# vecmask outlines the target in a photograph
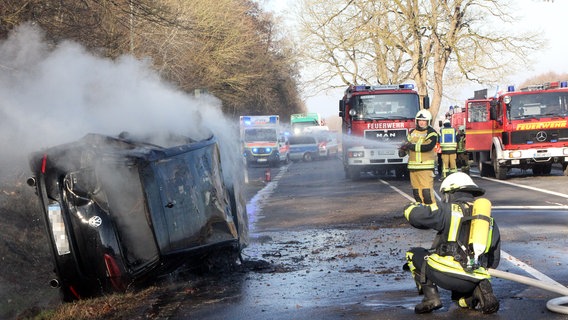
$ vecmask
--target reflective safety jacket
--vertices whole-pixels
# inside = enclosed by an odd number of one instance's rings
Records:
[[[465,134],[458,134],[457,152],[458,153],[463,153],[466,151],[465,140],[466,139]]]
[[[457,142],[456,131],[454,128],[450,127],[444,127],[441,129],[440,140],[440,144],[441,150],[443,154],[447,154],[456,153],[457,147]]]
[[[469,252],[467,247],[471,220],[471,206],[473,202],[473,197],[468,195],[469,199],[465,199],[451,203],[442,203],[438,205],[438,209],[433,210],[428,206],[417,204],[408,205],[403,214],[413,227],[420,229],[432,229],[438,231],[437,237],[433,245],[432,252],[428,257],[428,265],[436,270],[457,275],[465,279],[475,279],[479,280],[491,278],[486,268],[497,268],[500,258],[500,234],[497,226],[492,220],[492,230],[488,240],[490,244],[486,250],[479,258],[479,267],[472,270],[467,270],[467,256]]]
[[[408,170],[433,170],[435,167],[435,163],[437,155],[434,149],[438,140],[438,133],[431,127],[429,126],[425,129],[414,129],[409,132],[407,139],[410,144],[408,148],[409,153],[408,164]]]

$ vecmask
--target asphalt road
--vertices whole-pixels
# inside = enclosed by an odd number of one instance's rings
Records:
[[[417,295],[411,275],[401,270],[405,251],[412,246],[429,246],[433,237],[433,232],[413,229],[402,218],[401,209],[409,202],[410,187],[408,181],[390,176],[364,176],[360,181],[351,181],[344,178],[341,162],[337,159],[294,163],[270,170],[270,181],[265,181],[267,167],[249,168],[247,190],[251,237],[250,246],[243,251],[248,271],[231,276],[204,280],[193,295],[180,297],[168,308],[167,317],[173,319],[404,319],[432,317],[439,319],[568,319],[567,315],[550,312],[546,307],[547,302],[559,294],[509,280],[493,278],[494,290],[501,303],[500,312],[490,315],[459,308],[451,301],[449,291],[440,290],[444,307],[430,315],[415,315],[413,309],[422,299]],[[474,180],[487,190],[487,196],[493,203],[493,214],[501,227],[503,256],[498,269],[559,285],[568,284],[568,257],[565,250],[568,240],[568,195],[565,188],[567,178],[554,170],[552,176],[536,177],[519,171],[506,181],[479,178],[473,171]]]

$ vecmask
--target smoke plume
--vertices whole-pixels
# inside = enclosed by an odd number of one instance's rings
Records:
[[[44,41],[42,31],[30,25],[23,25],[12,32],[8,39],[0,43],[0,147],[2,151],[0,176],[18,169],[27,170],[27,158],[30,152],[79,139],[88,133],[97,133],[115,136],[124,131],[137,135],[146,135],[152,132],[167,131],[187,135],[196,140],[208,137],[212,131],[219,139],[225,164],[236,163],[240,160],[235,131],[237,125],[224,118],[220,108],[220,101],[213,96],[205,95],[197,98],[187,94],[162,80],[151,68],[150,62],[137,59],[131,56],[123,56],[115,60],[104,59],[90,54],[79,44],[72,42],[64,42],[53,48]]]

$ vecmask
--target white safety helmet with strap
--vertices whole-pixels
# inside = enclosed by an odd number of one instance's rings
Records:
[[[466,192],[471,194],[475,197],[481,196],[485,193],[484,189],[477,186],[473,181],[470,176],[462,172],[457,172],[451,174],[444,179],[440,187],[440,191],[444,193],[453,193],[458,191],[462,192]]]
[[[422,109],[416,114],[415,118],[416,122],[416,126],[419,127],[418,122],[418,120],[425,120],[428,122],[428,126],[431,125],[432,116],[430,112],[428,110],[424,109]]]

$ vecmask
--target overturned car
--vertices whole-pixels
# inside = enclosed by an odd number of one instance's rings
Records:
[[[51,281],[51,285],[59,288],[64,302],[116,292],[121,292],[171,272],[182,266],[195,267],[211,266],[216,263],[236,263],[248,240],[248,224],[245,201],[239,189],[240,185],[223,174],[218,143],[215,137],[197,141],[184,137],[169,135],[167,144],[159,145],[124,134],[114,137],[90,133],[78,141],[53,147],[31,155],[30,164],[33,175],[27,183],[35,188],[43,211],[54,260],[56,278]]]

